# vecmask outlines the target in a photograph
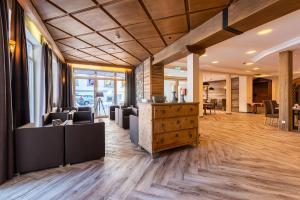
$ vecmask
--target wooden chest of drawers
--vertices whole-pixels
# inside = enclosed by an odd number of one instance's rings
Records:
[[[198,141],[198,109],[199,111],[198,103],[178,103],[176,104],[167,103],[163,104],[139,104],[139,145],[146,150],[153,156],[159,152],[164,150],[173,148],[185,145],[197,145]]]

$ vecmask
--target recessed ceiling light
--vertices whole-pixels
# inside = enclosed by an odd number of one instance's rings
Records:
[[[255,64],[252,62],[247,62],[243,63],[244,65],[249,66]]]
[[[218,64],[220,62],[218,61],[213,61],[212,64]]]
[[[266,35],[272,32],[274,30],[270,29],[265,29],[263,30],[262,30],[258,32],[257,31],[257,35]]]
[[[247,51],[246,54],[248,54],[248,55],[256,53],[256,50],[249,50],[251,51]]]
[[[248,70],[246,72],[248,73],[252,72]]]
[[[259,70],[261,68],[255,67],[257,68],[253,68],[253,70]]]
[[[207,57],[207,54],[203,54],[203,55],[200,56],[202,57]]]

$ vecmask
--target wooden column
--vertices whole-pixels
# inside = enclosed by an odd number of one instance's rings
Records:
[[[191,54],[187,56],[187,101],[190,102],[199,102],[199,97],[200,91],[199,86],[200,86],[199,82],[200,78],[199,61],[199,56],[196,54]]]
[[[288,131],[292,130],[292,84],[293,62],[293,53],[290,51],[286,51],[284,52],[280,52],[279,55],[279,78],[278,82],[279,88],[279,127],[283,130]]]
[[[203,117],[204,113],[203,106],[203,73],[204,72],[200,71],[199,76],[199,116],[202,117]]]
[[[164,66],[162,65],[152,65],[152,58],[149,58],[144,61],[144,98],[150,100],[152,99],[152,96],[164,96]]]
[[[232,75],[228,74],[226,76],[226,114],[231,114],[232,101],[231,88],[231,76]]]

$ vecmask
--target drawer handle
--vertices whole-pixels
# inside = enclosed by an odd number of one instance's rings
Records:
[[[180,124],[180,120],[177,120],[177,124]]]
[[[162,110],[163,115],[166,111],[164,110]]]
[[[189,133],[190,138],[192,138],[192,133]]]
[[[165,127],[165,124],[161,124],[162,127]]]
[[[194,120],[190,120],[190,123],[194,123]]]
[[[178,137],[178,134],[174,135],[177,137]]]
[[[163,137],[160,141],[161,145],[164,141]]]
[[[190,111],[193,111],[193,108],[190,108]]]

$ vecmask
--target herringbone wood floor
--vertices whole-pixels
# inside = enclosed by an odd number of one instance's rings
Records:
[[[263,115],[235,114],[230,115],[218,114],[204,117],[200,123],[200,145],[196,148],[187,147],[163,153],[159,159],[151,160],[149,155],[135,147],[129,142],[128,132],[116,127],[113,122],[106,122],[106,156],[103,162],[99,160],[70,166],[42,171],[23,175],[15,178],[0,187],[0,199],[131,199],[207,199],[222,200],[226,199],[235,200],[246,199],[263,200],[290,199],[300,199],[300,134],[282,132],[273,127],[263,125]]]

